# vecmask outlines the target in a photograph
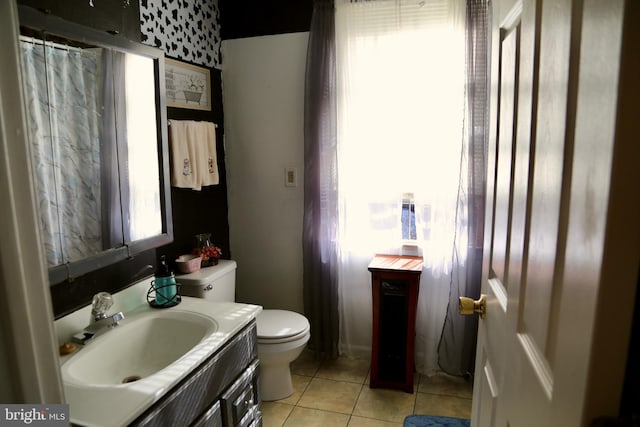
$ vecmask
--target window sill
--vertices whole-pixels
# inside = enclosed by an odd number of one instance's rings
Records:
[[[401,255],[417,256],[421,256],[421,250],[419,245],[417,241],[411,240],[403,240],[401,243]]]

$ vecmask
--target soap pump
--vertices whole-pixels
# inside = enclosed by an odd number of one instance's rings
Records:
[[[170,270],[166,262],[166,258],[163,254],[160,258],[160,264],[155,273],[155,278],[152,284],[152,289],[155,289],[155,301],[151,302],[151,305],[155,307],[171,307],[176,305],[181,301],[180,297],[177,293],[177,287],[174,274]]]

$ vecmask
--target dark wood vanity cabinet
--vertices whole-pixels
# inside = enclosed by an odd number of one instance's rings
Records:
[[[413,393],[415,323],[419,285],[422,268],[422,258],[410,256],[377,255],[368,267],[372,275],[373,322],[370,388],[380,387],[398,389]]]
[[[131,424],[133,426],[173,426],[216,427],[257,427],[263,425],[259,408],[261,403],[258,391],[259,367],[257,356],[257,335],[256,322],[252,322],[215,353],[186,378],[179,383],[162,398]]]

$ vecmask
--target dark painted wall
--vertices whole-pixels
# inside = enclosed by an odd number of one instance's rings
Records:
[[[88,0],[17,0],[19,4],[27,5],[58,17],[103,31],[120,34],[131,40],[140,41],[139,5],[138,0],[121,0],[117,1],[111,0],[105,1],[95,0],[92,7]]]
[[[243,1],[233,0],[219,0],[219,5],[221,17],[221,33],[222,39],[229,39],[298,32],[305,32],[309,30],[313,6],[313,0],[247,0]]]
[[[219,185],[203,187],[201,191],[171,187],[171,192],[173,212],[174,232],[174,242],[158,249],[158,255],[166,254],[168,259],[174,259],[179,255],[188,253],[196,246],[195,234],[210,233],[212,242],[222,249],[223,258],[230,259],[228,214],[226,172],[225,157],[223,142],[224,138],[221,81],[221,70],[211,69],[212,98],[212,112],[174,108],[168,108],[168,115],[169,119],[211,121],[218,125],[216,130],[217,148],[217,158],[219,170],[220,181]]]
[[[140,21],[143,42],[163,49],[168,57],[209,69],[211,76],[211,111],[176,108],[167,108],[168,119],[206,121],[216,123],[217,155],[220,179],[219,185],[203,187],[201,191],[178,188],[171,188],[174,231],[174,242],[157,250],[158,256],[165,254],[170,261],[182,254],[189,253],[195,246],[195,234],[211,233],[213,242],[221,248],[225,258],[230,258],[225,159],[223,143],[224,139],[221,74],[219,49],[220,45],[220,15],[217,2],[210,0],[142,0],[140,4]]]

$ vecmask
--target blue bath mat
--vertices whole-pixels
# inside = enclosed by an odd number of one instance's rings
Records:
[[[404,421],[403,427],[470,427],[470,420],[457,418],[437,416],[419,415],[412,415],[406,417]]]

